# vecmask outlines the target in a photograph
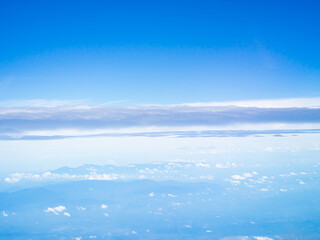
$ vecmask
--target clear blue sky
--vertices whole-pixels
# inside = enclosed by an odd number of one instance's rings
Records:
[[[320,2],[314,1],[149,1],[0,1],[0,101],[26,99],[84,99],[90,103],[101,103],[113,101],[121,101],[125,104],[154,103],[164,104],[203,101],[215,101],[304,97],[320,97]]]

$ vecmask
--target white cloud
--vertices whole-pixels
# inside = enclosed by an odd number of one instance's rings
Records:
[[[154,192],[153,192],[149,193],[150,198],[151,197],[154,197],[155,196]]]
[[[235,167],[238,165],[235,163],[229,163],[229,162],[225,164],[219,163],[218,163],[215,165],[217,169],[218,168],[228,168]]]
[[[202,134],[209,135],[200,131],[212,130],[211,135],[220,136],[241,136],[257,134],[253,132],[244,130],[270,129],[263,134],[276,134],[278,129],[319,129],[320,124],[319,115],[320,107],[319,98],[315,99],[286,100],[289,104],[264,104],[260,105],[250,104],[236,104],[232,106],[228,103],[189,104],[175,105],[108,107],[100,105],[73,105],[73,102],[55,101],[49,103],[44,100],[34,100],[33,107],[18,106],[13,103],[13,107],[0,107],[0,115],[1,125],[0,130],[2,139],[30,140],[39,139],[59,139],[69,137],[81,137],[126,135],[137,133],[152,137],[152,136],[165,135],[176,136],[178,129],[186,132],[182,134],[189,136]],[[259,126],[266,123],[267,128]],[[19,120],[19,125],[14,123]],[[225,132],[217,132],[218,129]]]
[[[234,179],[235,180],[239,180],[237,181],[241,180],[245,180],[245,179],[253,177],[253,175],[254,175],[258,174],[255,172],[251,172],[253,173],[245,173],[241,175],[233,175],[230,177]]]
[[[232,175],[231,177],[236,180],[242,180],[246,179],[246,177],[238,175]]]
[[[120,176],[117,174],[97,174],[93,172],[94,173],[89,174],[91,175],[86,178],[89,180],[114,180],[119,179]]]
[[[203,106],[229,106],[248,107],[269,108],[289,108],[293,107],[302,108],[316,108],[320,107],[320,98],[293,98],[289,99],[272,99],[260,100],[240,101],[218,102],[207,102],[189,103],[183,104],[181,105],[188,106],[198,106],[196,107]]]
[[[49,207],[45,210],[43,211],[49,213],[51,212],[57,215],[59,215],[59,213],[57,211],[56,212],[54,208]]]
[[[2,215],[5,217],[8,217],[8,214],[4,211],[2,211]]]
[[[66,216],[70,217],[71,215],[67,212],[62,213]]]
[[[254,239],[259,240],[273,240],[273,238],[266,237],[258,236],[254,236]]]
[[[49,213],[51,212],[55,214],[56,215],[58,215],[62,212],[66,210],[66,207],[64,206],[60,206],[62,205],[55,207],[53,208],[49,207],[43,211]]]
[[[109,207],[105,204],[101,204],[101,208],[103,209],[107,209]]]
[[[98,174],[95,172],[91,172],[87,174],[78,175],[74,174],[64,173],[56,173],[46,172],[41,174],[27,173],[15,173],[11,174],[11,176],[4,179],[5,182],[13,184],[18,182],[22,180],[40,181],[51,180],[63,179],[92,180],[115,180],[120,178],[122,177],[118,174]]]
[[[60,206],[53,208],[56,210],[54,211],[61,212],[63,211],[67,209],[66,208],[65,206],[61,206],[60,204]]]
[[[200,162],[198,163],[196,163],[195,166],[198,167],[203,167],[210,168],[210,165],[206,163]]]
[[[177,195],[171,194],[170,193],[166,195],[170,196],[168,197],[173,197],[173,198],[177,197]]]
[[[246,178],[249,178],[253,176],[251,173],[245,173],[242,175]]]

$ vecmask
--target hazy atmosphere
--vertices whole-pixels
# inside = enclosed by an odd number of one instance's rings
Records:
[[[15,1],[0,1],[0,239],[195,239],[240,240],[315,240],[320,238],[320,59],[320,4],[315,1],[76,1]]]

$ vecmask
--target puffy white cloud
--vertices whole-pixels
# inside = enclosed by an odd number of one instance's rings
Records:
[[[101,208],[103,209],[107,209],[109,207],[105,204],[101,204]]]
[[[257,173],[255,172],[251,172],[253,173],[245,173],[241,175],[235,174],[237,175],[232,175],[231,178],[233,178],[235,180],[245,180],[245,179],[253,177],[253,175],[257,175]]]
[[[56,215],[58,215],[62,212],[66,210],[66,208],[67,207],[63,206],[59,205],[61,206],[53,207],[54,208],[49,207],[43,211],[49,213],[51,212],[55,214]]]
[[[61,212],[63,211],[67,209],[66,208],[65,206],[61,206],[60,204],[60,206],[53,208],[56,210],[54,211]]]
[[[56,212],[54,208],[49,207],[45,210],[43,211],[49,213],[51,212],[57,215],[59,215],[59,213],[57,211]]]
[[[149,193],[150,198],[151,197],[154,197],[155,196],[154,192],[153,192]]]

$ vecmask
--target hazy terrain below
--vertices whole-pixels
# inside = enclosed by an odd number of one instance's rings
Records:
[[[231,162],[211,164],[204,162],[190,162],[177,161],[160,164],[145,164],[126,166],[103,166],[87,165],[76,168],[62,168],[55,171],[40,173],[16,173],[2,179],[0,201],[0,239],[172,239],[254,239],[259,240],[282,239],[320,239],[320,194],[318,164],[314,162],[307,162],[294,164],[270,162],[263,165],[238,165]]]

